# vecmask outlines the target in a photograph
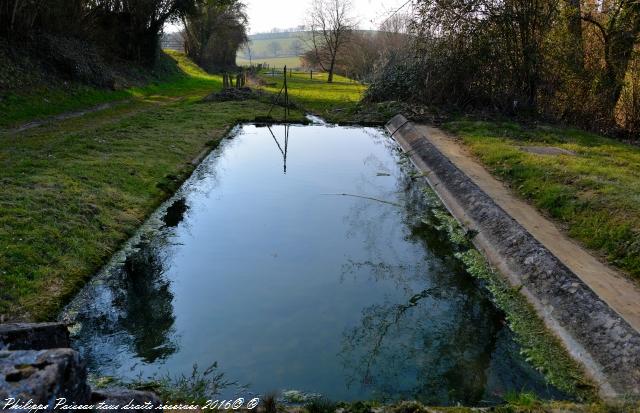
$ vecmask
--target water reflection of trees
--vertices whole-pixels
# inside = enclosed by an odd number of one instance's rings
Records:
[[[174,201],[167,209],[165,214],[162,219],[164,223],[167,227],[176,227],[179,223],[183,221],[185,215],[188,210],[188,206],[184,197],[182,197]]]
[[[139,244],[136,249],[128,254],[124,262],[109,269],[108,274],[90,285],[83,293],[72,311],[75,315],[72,320],[79,330],[74,333],[76,345],[87,358],[90,366],[104,374],[111,374],[118,368],[122,353],[127,353],[129,358],[138,359],[145,363],[152,363],[165,358],[177,351],[178,347],[173,327],[175,320],[173,309],[173,297],[169,280],[165,275],[165,264],[171,249],[166,240],[166,235],[162,234]]]
[[[500,326],[487,302],[479,297],[466,294],[449,286],[438,286],[416,292],[403,302],[373,305],[363,310],[360,325],[344,333],[341,355],[348,375],[349,384],[368,388],[379,398],[416,398],[428,403],[478,403],[485,392],[485,372],[489,366],[491,353],[495,342],[495,336]]]
[[[401,199],[405,209],[379,205],[364,201],[356,203],[347,217],[351,235],[364,238],[368,257],[363,260],[348,259],[342,273],[356,276],[365,274],[376,281],[393,281],[405,297],[373,305],[363,309],[359,325],[344,332],[341,355],[350,386],[362,386],[380,398],[416,398],[429,403],[478,403],[486,392],[486,372],[489,367],[497,333],[501,327],[500,316],[489,301],[476,288],[452,254],[453,248],[445,237],[422,223],[420,218],[428,212],[429,206],[424,204],[419,186],[413,184],[407,174],[400,172],[394,188],[367,185],[368,194],[390,200]],[[394,248],[389,231],[403,231],[402,236],[412,249],[410,253]],[[398,226],[398,214],[403,225]],[[407,249],[407,243],[397,245]]]
[[[176,351],[177,347],[169,338],[175,319],[172,302],[173,295],[170,289],[170,282],[164,275],[164,265],[157,247],[147,245],[128,257],[124,265],[123,294],[118,296],[114,302],[120,313],[120,328],[131,335],[133,348],[136,354],[148,363],[164,358]]]

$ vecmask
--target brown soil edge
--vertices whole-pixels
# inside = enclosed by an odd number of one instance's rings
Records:
[[[478,234],[472,239],[475,246],[502,275],[528,299],[548,328],[558,336],[572,356],[585,367],[586,371],[598,385],[600,396],[606,399],[640,396],[640,334],[586,284],[478,186],[433,144],[424,129],[420,129],[401,115],[397,115],[387,123],[386,128],[416,166],[424,175],[449,211],[463,227]]]

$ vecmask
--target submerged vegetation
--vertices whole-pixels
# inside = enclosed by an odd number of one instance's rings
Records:
[[[510,328],[515,334],[516,340],[521,346],[524,357],[544,375],[548,382],[564,392],[584,401],[595,400],[595,386],[587,379],[583,370],[571,357],[558,338],[551,333],[531,305],[518,289],[511,287],[505,279],[490,266],[484,256],[472,246],[471,241],[474,235],[466,232],[455,219],[445,209],[433,191],[427,187],[424,192],[428,202],[432,207],[431,216],[424,219],[425,223],[445,232],[458,251],[455,256],[463,262],[469,274],[480,280],[490,293],[494,302],[505,314],[506,320]]]
[[[417,401],[405,401],[387,405],[380,405],[373,403],[362,402],[346,403],[337,403],[334,412],[340,411],[346,413],[371,413],[375,412],[386,413],[479,413],[483,412],[506,413],[634,413],[638,412],[638,406],[632,403],[607,404],[603,403],[579,404],[555,401],[543,401],[528,393],[513,393],[508,396],[505,404],[488,409],[459,406],[451,407],[439,407],[427,406]],[[304,409],[309,413],[314,413],[310,410]],[[325,413],[332,413],[330,410]]]

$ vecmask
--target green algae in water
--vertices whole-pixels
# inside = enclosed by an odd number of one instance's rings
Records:
[[[514,332],[516,341],[520,344],[523,357],[540,371],[550,383],[568,394],[585,401],[591,401],[597,398],[594,384],[587,378],[583,369],[568,353],[560,341],[546,327],[531,305],[518,289],[511,287],[504,277],[491,267],[484,256],[472,246],[471,240],[475,234],[466,232],[454,217],[447,212],[435,193],[431,188],[424,188],[425,201],[432,206],[430,213],[422,221],[445,233],[457,250],[455,256],[463,262],[469,274],[483,281],[483,285],[490,293],[497,307],[504,311],[509,328]]]

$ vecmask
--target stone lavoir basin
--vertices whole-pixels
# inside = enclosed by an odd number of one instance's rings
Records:
[[[414,170],[385,131],[376,128],[290,125],[263,126],[241,125],[210,154],[171,200],[158,210],[103,271],[96,275],[66,309],[61,318],[72,323],[74,345],[87,359],[93,374],[129,380],[190,374],[195,363],[201,371],[215,363],[226,379],[244,386],[240,392],[245,396],[293,390],[337,400],[383,400],[414,399],[437,405],[485,405],[500,402],[508,392],[532,391],[545,398],[561,397],[522,356],[502,316],[476,281],[464,270],[446,236],[423,222],[430,208]],[[227,386],[219,397],[235,395],[239,390]]]

